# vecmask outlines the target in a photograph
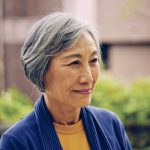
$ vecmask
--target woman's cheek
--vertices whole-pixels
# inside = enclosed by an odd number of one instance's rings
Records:
[[[93,73],[93,77],[95,82],[99,79],[100,73],[100,69],[98,65],[95,69],[94,67]]]

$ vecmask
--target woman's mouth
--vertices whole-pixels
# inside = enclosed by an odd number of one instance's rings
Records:
[[[91,88],[89,89],[84,89],[78,90],[74,90],[74,92],[85,95],[88,95],[92,93],[92,89]]]

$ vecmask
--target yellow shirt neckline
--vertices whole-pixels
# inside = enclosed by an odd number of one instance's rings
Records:
[[[81,119],[80,121],[72,125],[61,125],[63,124],[54,123],[55,129],[57,132],[57,133],[64,134],[74,134],[78,132],[80,132],[85,129],[83,129],[83,123]]]

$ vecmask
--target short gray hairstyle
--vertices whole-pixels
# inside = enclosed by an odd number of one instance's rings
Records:
[[[34,24],[33,26],[27,35],[21,50],[21,63],[26,76],[32,83],[36,85],[41,92],[45,92],[44,81],[44,77],[47,72],[51,62],[52,57],[53,57],[58,54],[64,50],[69,48],[75,44],[79,38],[83,35],[84,32],[88,32],[92,37],[98,49],[99,49],[99,40],[97,34],[96,36],[95,28],[90,24],[74,17],[70,14],[62,12],[56,12],[46,16]]]

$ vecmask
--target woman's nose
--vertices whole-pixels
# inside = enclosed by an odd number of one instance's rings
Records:
[[[92,72],[90,66],[83,68],[81,72],[80,79],[80,84],[89,84],[93,82],[93,77]]]

